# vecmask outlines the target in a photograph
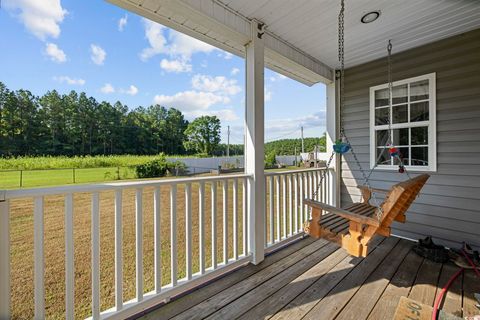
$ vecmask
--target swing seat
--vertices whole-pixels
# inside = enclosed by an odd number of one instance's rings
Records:
[[[396,184],[389,190],[373,188],[369,190],[367,186],[358,186],[361,192],[364,201],[360,203],[354,203],[343,208],[339,208],[311,199],[305,199],[304,203],[312,208],[312,219],[306,222],[305,227],[305,232],[313,237],[320,238],[324,238],[330,241],[335,242],[342,246],[350,255],[358,257],[366,257],[368,253],[368,244],[371,238],[376,234],[388,237],[391,233],[390,227],[393,221],[406,222],[405,213],[418,195],[423,186],[429,178],[429,174],[422,174],[414,178]],[[382,218],[378,219],[379,209],[369,203],[372,195],[372,191],[376,193],[382,193],[386,194],[384,202],[379,206],[382,210],[381,217]]]

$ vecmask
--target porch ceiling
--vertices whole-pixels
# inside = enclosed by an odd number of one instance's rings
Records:
[[[391,39],[394,46],[394,52],[399,52],[478,28],[480,28],[480,2],[475,0],[406,0],[402,1],[368,0],[345,0],[345,42],[346,66],[350,67],[386,56],[387,39]],[[338,66],[337,49],[337,18],[340,5],[340,0],[241,0],[219,0],[229,7],[249,18],[255,18],[265,23],[269,30],[301,50],[334,68]],[[381,15],[375,22],[368,24],[361,23],[360,19],[366,13],[375,10],[381,11]]]
[[[333,78],[333,69],[338,67],[337,50],[337,18],[340,0],[146,0],[107,0],[128,10],[233,53],[242,56],[246,55],[244,46],[250,41],[250,20],[256,19],[266,24],[265,47],[265,63],[267,67],[309,85],[319,82],[329,83]],[[346,66],[350,67],[386,56],[386,46],[388,38],[392,40],[395,53],[416,47],[474,29],[480,28],[480,2],[475,0],[406,0],[402,1],[368,0],[346,0],[345,32],[345,42]],[[378,10],[382,13],[377,21],[365,25],[359,21],[364,14],[374,10]]]

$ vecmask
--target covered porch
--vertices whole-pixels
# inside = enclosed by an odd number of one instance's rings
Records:
[[[454,247],[466,240],[476,248],[480,247],[480,125],[480,5],[473,1],[347,1],[345,21],[346,68],[345,73],[344,108],[340,110],[337,51],[337,41],[339,1],[108,0],[113,4],[245,58],[246,81],[245,120],[245,173],[197,178],[156,180],[0,191],[0,319],[10,319],[14,308],[12,299],[24,298],[14,290],[12,273],[25,285],[15,255],[11,254],[12,234],[11,218],[27,207],[33,227],[31,311],[35,319],[48,318],[48,305],[62,303],[66,320],[77,317],[76,303],[88,301],[88,316],[93,319],[118,319],[143,317],[149,319],[256,318],[293,319],[391,319],[401,295],[431,306],[439,290],[456,270],[453,265],[430,262],[412,253],[413,240],[430,234],[441,244]],[[366,258],[352,258],[335,244],[305,237],[302,224],[311,217],[303,199],[312,198],[338,207],[359,201],[361,195],[355,187],[364,181],[358,163],[367,171],[374,165],[380,145],[375,138],[389,129],[406,155],[406,167],[411,173],[428,172],[431,178],[408,213],[406,224],[393,223],[391,238],[375,237]],[[330,167],[268,173],[264,172],[264,67],[308,85],[324,83],[327,91],[326,116],[327,154],[344,130],[358,155],[333,156]],[[442,304],[444,311],[460,316],[478,314],[473,296],[480,288],[473,272],[467,271],[455,284]],[[386,189],[407,177],[398,174],[394,159],[386,158],[370,178],[373,186]],[[46,262],[49,255],[45,250],[49,217],[63,220],[64,247],[55,248],[58,259]],[[399,87],[397,98],[401,102],[386,105],[381,91],[387,86],[386,44],[390,38],[394,44],[394,87]],[[80,292],[76,283],[79,260],[88,261],[88,285]],[[76,224],[88,224],[87,235],[76,238]],[[395,122],[393,128],[382,122],[382,110],[388,106],[390,111],[387,122]],[[361,21],[367,14],[376,12],[378,21],[367,23]],[[61,287],[62,295],[49,294],[53,285]],[[62,265],[60,280],[56,275],[58,263]]]

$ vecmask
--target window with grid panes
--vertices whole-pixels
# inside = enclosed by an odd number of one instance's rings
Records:
[[[404,164],[409,171],[436,171],[436,156],[435,89],[435,73],[393,82],[391,101],[389,104],[389,92],[388,83],[370,88],[370,165],[373,167],[378,158],[378,168],[397,170],[399,160],[391,158],[388,151],[389,146],[385,146],[388,139],[389,121],[393,146],[398,148]]]

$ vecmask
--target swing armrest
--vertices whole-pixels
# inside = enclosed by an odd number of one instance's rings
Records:
[[[324,203],[309,199],[305,199],[303,203],[311,207],[323,210],[341,217],[346,219],[352,221],[362,224],[366,224],[371,226],[378,227],[380,226],[380,223],[375,219],[357,214],[341,208],[334,207]]]

